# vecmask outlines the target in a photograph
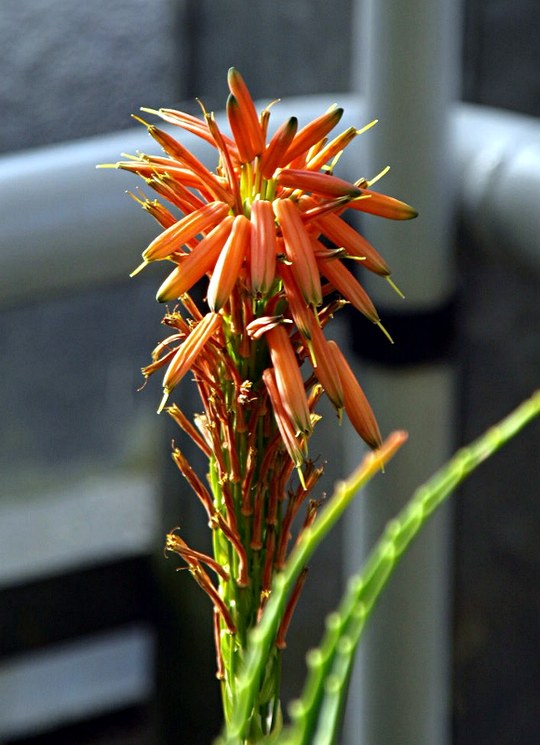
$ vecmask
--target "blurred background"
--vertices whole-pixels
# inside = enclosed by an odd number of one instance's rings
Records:
[[[153,301],[158,274],[149,271],[132,281],[127,278],[156,229],[123,192],[138,185],[122,173],[94,170],[94,163],[117,160],[122,152],[150,146],[144,132],[129,119],[142,106],[173,106],[196,112],[195,95],[218,112],[226,99],[226,71],[232,64],[241,70],[257,99],[319,96],[300,103],[316,115],[334,101],[359,114],[358,127],[380,113],[363,110],[362,43],[370,3],[347,0],[251,0],[100,0],[81,4],[64,0],[5,0],[0,3],[0,215],[0,371],[0,742],[6,745],[209,743],[220,727],[208,602],[173,560],[163,561],[163,533],[179,524],[197,547],[207,540],[203,516],[169,460],[170,439],[177,434],[155,413],[160,381],[152,381],[142,393],[139,371],[159,337],[162,309]],[[440,424],[449,451],[474,438],[539,386],[540,249],[534,229],[538,209],[522,208],[517,239],[509,222],[497,222],[501,206],[512,202],[514,174],[540,161],[540,11],[535,0],[466,0],[461,4],[433,0],[432,6],[448,7],[454,29],[452,74],[441,115],[450,123],[448,172],[439,170],[438,201],[450,203],[451,289],[429,310],[411,291],[416,327],[391,305],[380,311],[394,337],[429,331],[422,357],[386,359],[344,324],[340,332],[351,336],[367,380],[417,371],[420,377],[441,366],[450,374],[450,416]],[[433,578],[447,601],[441,630],[448,688],[441,743],[507,745],[537,741],[540,688],[540,581],[539,429],[537,424],[478,471],[455,496],[444,526],[445,569]],[[303,654],[320,637],[324,613],[336,604],[349,563],[350,538],[338,530],[311,569],[312,581],[292,629],[285,671],[285,698],[297,694],[304,673]],[[431,81],[441,47],[437,42],[416,85],[402,83],[404,113]],[[471,170],[472,184],[455,167],[469,164],[467,145],[454,145],[455,139],[494,146]],[[337,477],[350,467],[336,434],[323,451]],[[384,429],[405,426],[373,384]],[[420,130],[411,132],[406,160],[430,160]],[[399,193],[389,191],[415,205],[426,223],[431,217],[405,186]],[[521,186],[537,205],[538,169]],[[369,41],[384,63],[389,52],[384,34]],[[416,270],[422,283],[438,282],[422,264]],[[413,25],[424,4],[406,3]],[[416,177],[408,169],[400,175],[403,183]],[[404,260],[415,265],[414,244]],[[403,669],[402,686],[410,685],[408,670]],[[358,161],[355,176],[367,175]],[[400,128],[399,112],[389,128]],[[400,285],[399,257],[394,275]],[[388,257],[384,241],[376,246]]]

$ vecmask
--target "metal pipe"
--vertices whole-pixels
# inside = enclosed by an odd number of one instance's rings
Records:
[[[453,121],[451,152],[457,167],[457,198],[464,223],[482,250],[488,255],[518,263],[527,271],[540,275],[540,211],[537,206],[540,190],[540,119],[507,111],[460,103],[453,111]]]
[[[408,430],[411,438],[403,453],[371,487],[347,523],[345,560],[352,571],[358,564],[358,531],[362,532],[364,545],[369,547],[415,488],[450,455],[453,426],[453,373],[448,361],[432,354],[427,336],[435,324],[441,333],[451,333],[448,315],[455,283],[452,231],[456,179],[450,155],[450,105],[456,94],[460,4],[441,0],[366,0],[357,3],[356,68],[364,73],[356,81],[356,91],[363,90],[367,117],[380,119],[370,138],[368,161],[369,174],[374,174],[389,163],[392,169],[380,185],[382,190],[414,204],[421,216],[409,224],[380,220],[365,220],[363,231],[387,259],[406,302],[381,282],[368,284],[384,322],[385,311],[410,338],[410,349],[389,351],[387,364],[378,352],[367,351],[369,361],[359,373],[384,432],[400,427]],[[437,515],[402,561],[395,578],[376,609],[363,646],[362,660],[350,694],[355,703],[349,706],[348,743],[444,745],[448,740],[449,660],[449,512]],[[358,453],[351,453],[351,468],[358,459]]]
[[[122,188],[134,188],[133,179],[129,180],[126,174],[112,174],[95,169],[97,163],[116,161],[127,146],[141,144],[141,131],[131,131],[23,152],[1,158],[0,175],[1,212],[3,227],[0,239],[3,261],[0,295],[4,303],[11,303],[59,291],[72,291],[79,288],[117,280],[137,259],[137,248],[152,237],[152,221],[147,219],[122,192]]]
[[[392,168],[376,188],[412,202],[419,210],[422,218],[407,224],[386,220],[366,220],[365,229],[377,241],[404,288],[408,306],[424,307],[452,294],[454,283],[450,234],[453,214],[449,211],[455,180],[448,149],[451,122],[448,113],[449,104],[454,98],[456,71],[453,61],[458,3],[449,3],[445,0],[407,0],[397,3],[386,0],[360,0],[356,3],[357,32],[354,36],[358,46],[353,66],[359,72],[355,77],[356,91],[364,96],[365,114],[368,120],[378,118],[379,122],[370,132],[366,164],[371,176],[388,164]],[[371,288],[383,304],[395,307],[403,305],[401,299],[378,284]]]

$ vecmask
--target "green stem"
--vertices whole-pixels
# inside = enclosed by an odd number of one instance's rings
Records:
[[[266,666],[271,654],[277,631],[286,606],[286,602],[298,576],[319,543],[337,521],[360,488],[366,483],[383,467],[406,440],[405,433],[394,433],[379,450],[368,454],[360,466],[347,481],[338,484],[335,493],[312,525],[303,532],[302,539],[295,547],[291,553],[284,571],[275,577],[271,595],[259,624],[250,633],[248,646],[245,657],[245,663],[237,679],[236,694],[231,717],[226,728],[226,743],[243,743],[247,735],[247,727],[250,720]]]

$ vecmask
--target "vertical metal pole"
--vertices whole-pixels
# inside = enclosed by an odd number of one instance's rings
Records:
[[[358,0],[355,7],[355,87],[364,97],[367,119],[378,118],[380,123],[364,136],[368,160],[361,167],[368,179],[389,163],[393,169],[375,188],[414,204],[421,216],[408,224],[367,217],[361,228],[388,261],[395,280],[407,297],[401,300],[383,281],[370,282],[369,290],[390,332],[396,335],[396,345],[384,362],[375,354],[358,371],[385,434],[396,427],[409,430],[410,441],[385,474],[378,478],[347,526],[346,555],[350,570],[359,566],[362,555],[416,487],[447,458],[452,448],[453,392],[454,382],[445,337],[451,335],[451,301],[454,289],[451,228],[454,176],[452,172],[449,109],[455,96],[458,67],[459,4],[451,0]],[[353,679],[346,730],[347,744],[444,745],[448,740],[449,670],[449,512],[439,514],[404,558],[374,615],[363,644],[359,674]],[[358,453],[351,453],[351,466],[358,461]]]

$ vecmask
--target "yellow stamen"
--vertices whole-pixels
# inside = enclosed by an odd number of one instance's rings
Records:
[[[378,123],[379,119],[375,119],[370,122],[360,129],[356,130],[356,134],[358,135],[362,134],[367,131],[371,128]]]
[[[381,330],[392,344],[394,344],[394,340],[386,329],[381,322],[382,321],[377,321],[376,324]]]
[[[147,266],[149,262],[145,261],[144,261],[134,270],[129,274],[130,279],[131,278],[135,276]]]
[[[386,281],[387,281],[397,294],[403,299],[405,299],[405,295],[404,294],[391,279],[390,276],[385,276]]]
[[[370,187],[378,181],[388,173],[390,169],[390,165],[387,165],[375,176],[371,179],[366,182],[368,187]]]

